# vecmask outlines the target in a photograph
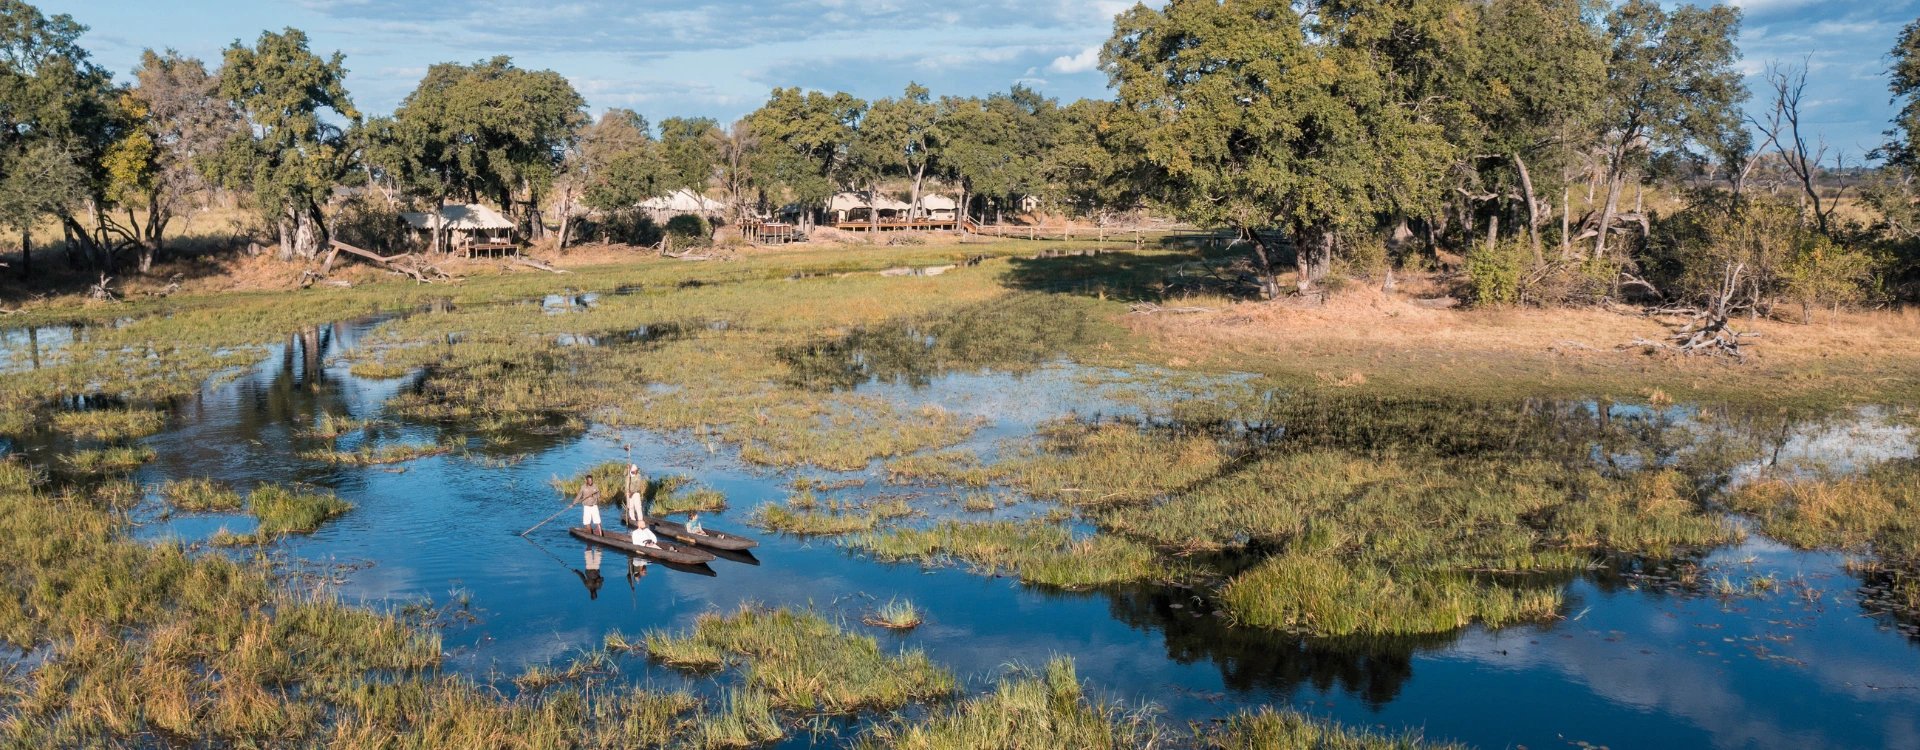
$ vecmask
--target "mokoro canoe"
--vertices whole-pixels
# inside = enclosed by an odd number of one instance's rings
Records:
[[[608,531],[596,535],[587,527],[572,527],[569,531],[573,536],[588,541],[664,562],[692,565],[704,564],[717,558],[712,553],[662,540],[657,548],[632,544],[630,534]]]
[[[648,523],[657,535],[687,544],[727,551],[741,551],[750,549],[758,546],[757,541],[753,539],[705,528],[701,534],[690,533],[683,524],[658,518],[651,518]]]

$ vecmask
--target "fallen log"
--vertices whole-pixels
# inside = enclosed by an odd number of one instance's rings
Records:
[[[516,255],[510,258],[512,263],[556,274],[565,274],[570,273],[570,271],[558,268],[544,262],[529,257]]]

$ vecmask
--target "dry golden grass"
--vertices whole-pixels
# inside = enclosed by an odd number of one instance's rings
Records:
[[[1657,388],[1676,398],[1753,398],[1886,401],[1914,396],[1920,385],[1910,374],[1920,370],[1920,310],[1821,313],[1810,326],[1770,320],[1735,320],[1736,329],[1759,333],[1744,364],[1711,357],[1681,357],[1625,346],[1635,339],[1661,339],[1669,329],[1662,321],[1631,313],[1597,309],[1430,309],[1413,304],[1414,296],[1356,283],[1348,285],[1322,305],[1247,302],[1228,305],[1214,312],[1188,315],[1126,316],[1126,325],[1142,337],[1154,360],[1253,371],[1341,388],[1370,388],[1386,392],[1449,391],[1493,396],[1513,392],[1646,398]]]

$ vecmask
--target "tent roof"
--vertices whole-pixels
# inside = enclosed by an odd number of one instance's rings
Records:
[[[724,205],[720,202],[686,189],[680,189],[666,196],[651,198],[640,203],[639,208],[661,211],[675,211],[688,213],[701,212],[717,212],[724,209]]]
[[[868,208],[870,204],[867,199],[867,194],[862,192],[843,192],[833,196],[827,203],[827,211],[843,211],[858,208]],[[878,210],[905,211],[910,208],[909,204],[897,200],[885,195],[877,195],[871,205]]]
[[[920,197],[920,205],[923,210],[938,211],[957,210],[957,202],[953,199],[941,194],[927,194]]]
[[[458,231],[499,230],[513,229],[515,225],[496,211],[486,206],[477,204],[450,204],[439,208],[439,221],[448,229]],[[433,228],[435,216],[433,212],[408,212],[402,214],[405,221],[415,229],[426,230]]]

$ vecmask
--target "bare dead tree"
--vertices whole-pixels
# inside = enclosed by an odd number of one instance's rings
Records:
[[[1764,76],[1772,92],[1772,106],[1762,118],[1749,117],[1750,122],[1765,136],[1761,149],[1772,146],[1799,186],[1818,230],[1823,234],[1831,234],[1831,220],[1840,196],[1846,190],[1843,184],[1831,203],[1825,201],[1820,194],[1816,182],[1822,171],[1821,165],[1829,148],[1823,138],[1810,147],[1802,130],[1802,104],[1806,81],[1806,65],[1794,66],[1772,65]]]

